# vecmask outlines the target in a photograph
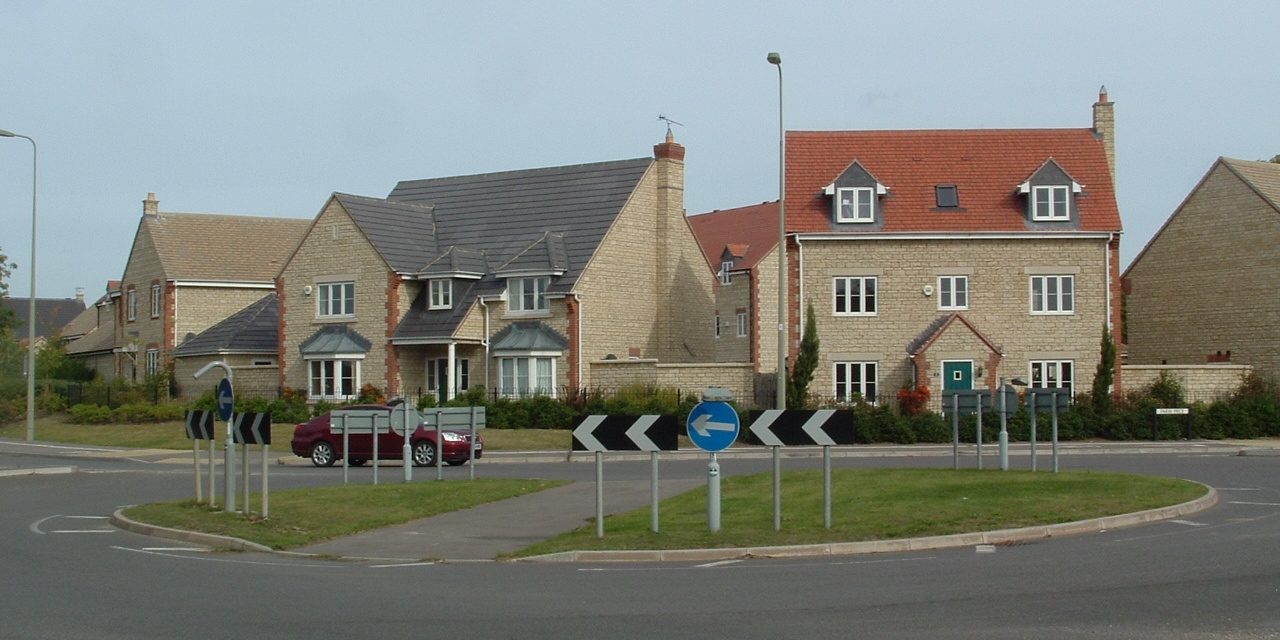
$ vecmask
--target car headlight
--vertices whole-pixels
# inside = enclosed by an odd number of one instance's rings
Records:
[[[459,434],[452,432],[443,432],[443,437],[446,442],[465,442],[465,437]]]

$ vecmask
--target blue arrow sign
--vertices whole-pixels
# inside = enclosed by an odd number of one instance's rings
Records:
[[[233,391],[230,379],[225,378],[220,381],[216,390],[216,401],[218,414],[221,420],[226,421],[230,421],[233,411]]]
[[[693,444],[705,451],[715,453],[727,448],[736,440],[740,429],[740,421],[736,411],[726,402],[710,401],[700,403],[691,410],[687,420],[687,433]]]

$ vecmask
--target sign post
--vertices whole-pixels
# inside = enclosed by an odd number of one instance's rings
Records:
[[[224,445],[225,512],[231,513],[236,511],[235,500],[234,449],[231,418],[234,401],[232,384],[233,372],[231,367],[222,361],[214,361],[206,364],[193,374],[194,379],[198,379],[215,367],[223,369],[225,376],[216,387],[215,396],[219,418],[226,422],[226,437]],[[212,501],[213,492],[211,484],[210,496]]]
[[[952,414],[953,432],[953,468],[959,469],[959,415],[964,414],[976,414],[976,426],[975,441],[977,464],[979,470],[983,469],[982,456],[982,420],[983,412],[992,408],[992,396],[990,390],[944,390],[942,407],[944,412],[948,410],[948,403]],[[950,404],[946,401],[950,397]]]
[[[1058,472],[1058,411],[1069,407],[1070,395],[1055,387],[1027,388],[1029,405],[1031,410],[1031,426],[1033,437],[1032,462],[1032,472],[1037,469],[1034,445],[1034,435],[1036,427],[1037,414],[1043,411],[1050,411],[1052,416],[1052,428],[1051,435],[1053,470],[1054,473]]]
[[[703,401],[694,407],[688,415],[686,427],[688,436],[695,445],[711,454],[708,466],[708,522],[710,532],[717,533],[720,529],[721,502],[720,493],[721,482],[719,464],[716,454],[733,444],[737,437],[740,429],[740,421],[736,411],[729,403],[731,396],[727,391],[717,388],[709,388],[702,394]]]
[[[244,471],[244,491],[243,512],[246,517],[250,514],[249,495],[249,479],[247,453],[250,444],[261,444],[262,464],[262,487],[261,491],[262,515],[264,519],[268,517],[269,486],[267,461],[271,439],[271,417],[269,413],[241,413],[233,417],[235,440],[242,445],[242,459]]]
[[[779,449],[783,446],[823,446],[823,499],[824,521],[826,528],[831,528],[831,447],[837,445],[851,445],[855,442],[854,414],[847,410],[766,410],[752,413],[752,421],[749,430],[761,443],[773,449],[774,467],[774,531],[780,530],[781,514]]]
[[[658,533],[658,482],[657,451],[678,450],[677,423],[673,417],[656,415],[625,416],[587,415],[576,420],[572,434],[572,451],[594,451],[596,471],[596,532],[598,539],[604,536],[603,481],[603,462],[602,453],[606,451],[649,451],[651,455],[651,530]]]
[[[200,440],[210,440],[210,453],[212,450],[215,439],[213,425],[213,412],[205,411],[187,411],[185,423],[187,436],[193,443],[193,462],[195,481],[195,498],[197,503],[203,502],[200,463]],[[212,492],[213,472],[212,458],[210,464],[210,487]],[[209,503],[212,504],[212,496]]]

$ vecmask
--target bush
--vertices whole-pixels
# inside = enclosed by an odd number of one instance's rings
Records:
[[[78,404],[70,407],[70,421],[79,424],[106,424],[112,422],[113,418],[113,411],[108,407],[99,405],[83,404]]]

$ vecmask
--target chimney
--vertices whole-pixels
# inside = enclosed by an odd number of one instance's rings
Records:
[[[1114,103],[1109,101],[1106,86],[1101,86],[1099,92],[1098,100],[1093,106],[1093,130],[1096,136],[1100,138],[1103,144],[1114,186],[1116,177],[1115,162],[1115,136]]]
[[[146,199],[143,202],[143,215],[158,215],[158,201],[154,192],[149,192]]]
[[[78,303],[83,306],[85,299],[85,289],[82,287],[77,287],[75,290],[75,298]]]
[[[664,142],[654,146],[654,169],[656,180],[656,224],[654,242],[655,273],[658,291],[671,291],[679,286],[675,281],[675,269],[671,266],[680,262],[682,246],[675,237],[684,221],[684,166],[685,148],[674,141],[674,137],[669,127]],[[683,326],[680,306],[670,296],[658,295],[656,311],[658,334],[655,340],[660,349],[653,355],[663,360],[682,361],[674,347],[678,342],[678,328]]]

